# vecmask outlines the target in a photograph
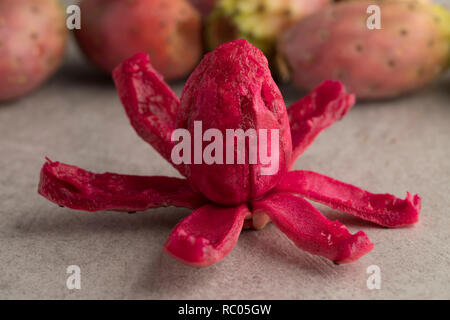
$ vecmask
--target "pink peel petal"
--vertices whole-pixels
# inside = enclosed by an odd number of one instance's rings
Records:
[[[276,189],[282,192],[291,192],[305,197],[312,200],[326,205],[336,210],[348,213],[365,220],[387,227],[398,227],[410,225],[416,223],[418,220],[421,207],[421,198],[417,195],[412,196],[408,191],[405,201],[389,194],[374,194],[356,187],[311,171],[293,171],[286,174]]]
[[[41,171],[38,193],[58,205],[73,209],[91,212],[106,210],[113,210],[129,212],[142,211],[152,208],[168,206],[175,206],[195,209],[208,202],[204,197],[189,186],[187,180],[167,177],[148,177],[123,175],[110,173],[98,174],[86,171],[77,167],[57,162],[53,162],[48,159]]]
[[[149,55],[142,53],[138,53],[121,64],[113,71],[113,77],[122,103],[133,127],[141,138],[152,146],[170,163],[181,173],[184,174],[184,166],[173,164],[171,160],[171,152],[174,144],[171,140],[172,132],[177,128],[176,124],[177,112],[181,101],[164,81],[162,76],[151,66]]]
[[[373,249],[373,245],[364,232],[360,231],[353,235],[348,230],[344,225],[337,221],[332,222],[324,216],[307,201],[299,197],[286,193],[274,193],[259,201],[253,203],[253,212],[261,212],[266,214],[271,218],[273,223],[290,239],[300,248],[313,254],[322,256],[338,264],[353,262]]]
[[[171,233],[164,247],[165,251],[172,256],[186,264],[198,267],[206,267],[214,264],[223,259],[234,248],[243,227],[245,217],[250,213],[246,205],[241,205],[237,207],[220,207],[212,204],[208,204],[198,209],[179,223]]]
[[[343,117],[355,103],[355,95],[347,93],[345,88],[342,83],[329,80],[320,85],[308,95],[292,105],[288,110],[289,121],[291,129],[293,153],[292,152],[291,167],[295,161],[311,144],[320,133],[322,131]]]

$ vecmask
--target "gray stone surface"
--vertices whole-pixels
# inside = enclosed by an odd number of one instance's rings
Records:
[[[375,249],[357,262],[348,265],[336,266],[322,258],[298,250],[273,224],[259,232],[243,232],[236,247],[225,260],[207,269],[194,269],[183,265],[163,253],[161,248],[170,231],[189,211],[175,208],[158,209],[135,215],[108,212],[88,214],[60,208],[39,196],[36,192],[39,172],[45,156],[99,172],[108,171],[131,174],[176,176],[176,172],[151,148],[138,138],[128,122],[111,82],[86,66],[76,54],[72,54],[61,71],[39,91],[18,101],[0,105],[0,299],[95,299],[267,299],[375,299],[450,298],[450,250],[449,243],[450,211],[450,76],[446,77],[427,89],[399,99],[375,103],[359,103],[344,119],[322,134],[294,167],[317,171],[376,192],[388,192],[403,197],[407,191],[420,194],[424,200],[420,221],[415,227],[387,230],[320,206],[325,214],[346,224],[353,231],[364,230],[375,244]],[[71,291],[66,288],[66,267],[77,264],[81,269],[82,289]],[[366,268],[374,264],[381,268],[382,290],[368,290]],[[284,88],[283,92],[288,102],[295,101],[301,94],[290,88]],[[173,86],[180,94],[182,82]]]

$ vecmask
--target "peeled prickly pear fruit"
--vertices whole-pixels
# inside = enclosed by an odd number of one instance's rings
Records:
[[[295,85],[302,89],[310,89],[326,79],[337,79],[344,83],[350,91],[355,92],[359,98],[370,99],[393,97],[419,88],[429,83],[439,75],[448,65],[450,49],[450,13],[444,8],[436,5],[422,4],[404,1],[387,1],[379,3],[381,11],[381,29],[368,30],[366,22],[369,17],[365,10],[374,2],[359,1],[336,4],[296,24],[287,30],[280,39],[278,62],[284,72],[290,74]]]
[[[67,29],[65,25],[65,14],[58,0],[37,1],[29,0],[0,0],[0,101],[14,99],[30,92],[44,82],[59,66],[63,58],[67,40]]]
[[[208,49],[212,50],[221,44],[235,39],[242,38],[247,40],[263,51],[266,56],[270,58],[274,52],[276,40],[281,31],[285,29],[296,21],[326,6],[331,0],[279,0],[275,1],[269,0],[219,0],[210,16],[209,16],[206,28],[206,41]]]
[[[271,163],[278,164],[270,174],[262,173],[267,167],[258,160],[252,165],[250,158],[241,163],[237,160],[225,165],[219,163],[207,164],[189,164],[185,171],[190,182],[211,201],[226,205],[243,203],[262,196],[275,186],[288,169],[292,148],[288,117],[282,96],[270,73],[267,60],[262,52],[245,40],[239,39],[222,45],[205,57],[189,78],[184,88],[176,127],[188,129],[194,137],[197,130],[196,123],[201,123],[203,132],[211,129],[220,131],[225,137],[229,129],[245,131],[267,129],[267,151],[277,159]],[[246,149],[242,154],[256,154],[255,150]],[[228,145],[223,144],[224,155]],[[279,132],[275,138],[273,130]],[[272,141],[280,143],[272,145]]]
[[[81,2],[82,22],[81,29],[76,32],[78,42],[85,54],[98,66],[109,73],[120,63],[137,52],[142,51],[150,55],[153,66],[168,80],[173,80],[186,76],[195,67],[201,56],[202,50],[201,18],[199,13],[185,0],[136,0],[132,1],[114,0],[85,0]]]

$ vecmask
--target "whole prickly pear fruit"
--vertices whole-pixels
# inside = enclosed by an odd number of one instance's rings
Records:
[[[432,1],[430,0],[388,0],[391,1],[405,1],[414,2],[425,3],[429,3]],[[352,1],[356,2],[359,1],[368,1],[366,0],[334,0],[334,2],[348,2]],[[377,2],[382,2],[387,0],[372,0],[372,4],[375,4]]]
[[[65,23],[65,14],[58,0],[37,1],[29,0],[0,0],[0,101],[13,99],[28,93],[40,85],[54,73],[63,60],[66,46],[68,32]]]
[[[264,52],[267,57],[271,58],[274,52],[276,40],[280,32],[288,27],[298,20],[326,6],[331,0],[279,0],[275,1],[269,0],[219,0],[208,19],[206,29],[206,41],[208,49],[212,50],[221,44],[236,39],[241,38],[246,39]]]
[[[450,51],[450,16],[448,11],[441,6],[403,1],[385,1],[379,3],[381,11],[381,29],[370,30],[365,23],[370,15],[365,12],[373,2],[360,1],[336,4],[298,23],[287,30],[280,39],[278,46],[280,55],[278,60],[282,70],[290,70],[294,84],[302,89],[309,89],[326,79],[338,79],[360,98],[371,99],[393,97],[419,88],[431,82],[448,66]]]
[[[186,0],[135,0],[131,1],[115,0],[85,0],[81,2],[82,20],[81,30],[77,30],[76,35],[79,44],[86,55],[98,66],[105,71],[110,72],[125,59],[140,51],[146,52],[150,55],[153,66],[168,80],[173,80],[186,76],[195,66],[201,57],[202,51],[201,16]]]

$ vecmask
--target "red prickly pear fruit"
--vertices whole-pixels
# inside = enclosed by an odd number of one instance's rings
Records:
[[[202,50],[201,19],[200,14],[185,0],[154,0],[150,1],[142,0],[125,1],[121,0],[83,0],[80,5],[82,16],[81,29],[76,31],[76,38],[85,55],[95,64],[106,72],[111,72],[117,65],[137,52],[145,52],[150,55],[153,66],[169,81],[187,76],[201,58]]]
[[[261,50],[270,60],[274,54],[275,48],[276,40],[280,33],[295,22],[314,12],[318,11],[329,4],[331,0],[279,0],[275,1],[269,0],[219,0],[208,18],[206,29],[206,41],[208,49],[212,50],[221,44],[232,40],[241,38],[246,39]]]
[[[359,1],[336,4],[289,28],[280,39],[278,45],[282,69],[289,71],[294,84],[301,89],[310,89],[326,79],[337,79],[347,86],[348,90],[355,93],[359,99],[380,99],[394,97],[420,88],[433,81],[447,68],[450,54],[450,14],[445,8],[435,5],[406,1],[387,1],[378,3],[381,10],[381,29],[370,30],[367,26],[367,20],[371,15],[365,12],[373,2]]]
[[[412,2],[425,3],[429,3],[433,0],[387,0],[390,1],[405,1]],[[355,2],[360,1],[358,2],[364,1],[368,1],[366,0],[334,0],[334,2],[348,2],[352,1]],[[372,4],[375,4],[377,2],[387,1],[385,0],[372,0]]]
[[[217,1],[218,0],[189,0],[192,5],[205,17],[210,14],[210,13],[213,9]]]
[[[273,188],[287,171],[292,150],[289,122],[283,98],[271,75],[266,58],[261,51],[245,40],[240,39],[224,44],[211,53],[207,54],[188,80],[183,92],[177,122],[177,128],[186,128],[194,138],[195,122],[201,121],[203,133],[209,129],[218,129],[225,139],[227,129],[241,129],[245,132],[252,128],[259,134],[261,129],[267,129],[267,144],[270,155],[275,155],[278,166],[276,173],[265,175],[261,172],[266,166],[261,163],[258,154],[258,162],[252,164],[249,160],[255,149],[251,149],[249,141],[245,144],[245,164],[237,164],[237,149],[234,149],[235,164],[188,164],[185,171],[190,182],[211,201],[221,204],[232,205],[245,202],[263,195]],[[277,139],[270,129],[278,129],[278,149],[272,148],[272,138]],[[225,141],[223,147],[223,156],[227,155]]]
[[[34,90],[52,75],[60,65],[64,56],[68,34],[65,22],[65,13],[58,0],[39,1],[25,0],[1,0],[0,6],[0,102],[20,97]]]

